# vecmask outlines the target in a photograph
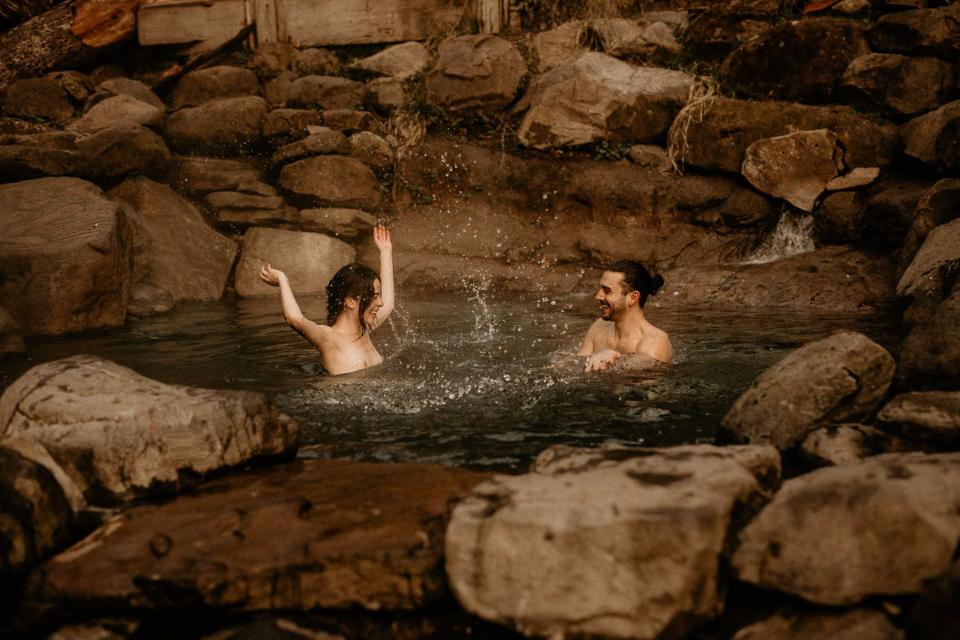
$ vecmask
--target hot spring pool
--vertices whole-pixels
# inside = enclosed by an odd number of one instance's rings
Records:
[[[764,370],[795,347],[840,329],[858,330],[890,348],[898,339],[896,318],[887,315],[831,316],[750,310],[743,312],[648,306],[648,318],[671,334],[675,353],[674,365],[639,374],[582,374],[570,368],[550,367],[560,352],[574,352],[596,312],[589,295],[531,298],[476,289],[455,296],[400,293],[400,306],[373,339],[386,362],[377,368],[338,377],[323,376],[316,351],[283,323],[278,300],[274,298],[203,304],[181,304],[171,315],[129,320],[124,329],[84,336],[28,340],[28,354],[0,359],[0,386],[6,387],[27,369],[39,363],[79,353],[97,354],[167,383],[207,387],[253,389],[269,394],[280,408],[301,421],[304,455],[375,461],[419,461],[504,471],[522,471],[536,454],[555,443],[592,446],[608,443],[660,445],[710,441],[729,404]],[[319,297],[300,296],[305,315],[318,321],[325,317],[325,305]]]

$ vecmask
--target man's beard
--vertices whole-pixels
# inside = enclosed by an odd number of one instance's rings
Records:
[[[612,320],[614,311],[612,307],[608,305],[601,304],[599,310],[599,317],[604,320]]]

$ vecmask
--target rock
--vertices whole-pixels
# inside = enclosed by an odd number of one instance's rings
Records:
[[[587,21],[578,29],[576,43],[580,51],[590,49],[603,52],[615,57],[642,62],[651,61],[665,62],[677,59],[682,50],[674,35],[674,27],[662,21],[633,20],[621,18],[596,18]]]
[[[253,69],[260,78],[267,79],[275,78],[282,73],[291,69],[298,50],[292,43],[282,42],[265,42],[258,45],[250,59],[248,66]]]
[[[0,355],[11,353],[21,353],[26,349],[24,340],[20,326],[13,318],[6,309],[0,306]]]
[[[533,38],[533,49],[537,62],[537,67],[540,72],[545,72],[578,56],[587,50],[579,44],[579,34],[585,22],[578,20],[565,22],[551,30],[539,32]]]
[[[213,101],[229,98],[256,96],[259,92],[259,83],[256,75],[252,70],[236,67],[221,65],[188,72],[178,81],[171,94],[171,100],[174,107],[194,107]]]
[[[960,217],[960,179],[951,179],[947,178],[937,182],[926,192],[918,202],[915,209],[912,222],[900,252],[900,270],[904,272],[916,255],[928,235],[934,228]]]
[[[317,75],[322,76],[335,76],[339,74],[341,70],[341,63],[334,53],[326,49],[320,48],[310,48],[297,52],[294,57],[293,66],[294,70],[301,76]]]
[[[268,81],[264,85],[264,97],[271,106],[282,106],[286,104],[288,98],[290,87],[298,77],[294,71],[285,71],[276,77]]]
[[[872,53],[854,59],[843,74],[838,91],[841,100],[870,108],[881,107],[891,113],[902,115],[915,115],[941,106],[952,90],[955,75],[952,65],[933,57],[909,57],[896,54]]]
[[[93,68],[87,73],[87,77],[95,87],[104,81],[109,79],[125,77],[127,73],[121,66],[114,64],[106,63]]]
[[[931,185],[927,178],[901,178],[896,177],[883,180],[873,185],[867,193],[859,237],[859,245],[876,250],[892,252],[899,247],[912,224],[916,207]]]
[[[915,56],[929,54],[949,59],[955,57],[960,47],[960,28],[958,24],[960,9],[955,3],[947,7],[929,9],[924,8],[881,16],[867,33],[872,48],[876,51],[898,53]]]
[[[898,395],[886,404],[877,415],[878,422],[886,429],[893,430],[908,439],[924,443],[939,449],[957,450],[960,446],[960,391],[946,392],[915,392]]]
[[[98,86],[99,89],[116,96],[128,96],[149,104],[163,111],[166,109],[166,105],[159,99],[149,86],[139,81],[121,77],[104,80]]]
[[[0,290],[0,302],[21,326],[25,335],[52,335],[97,328],[119,326],[124,323],[130,280],[132,238],[130,229],[118,203],[109,200],[97,186],[79,179],[63,177],[32,180],[0,186],[0,225],[4,230],[0,245],[0,278],[5,284]]]
[[[263,394],[246,391],[223,391],[166,385],[142,376],[115,363],[92,356],[79,355],[35,366],[9,386],[0,399],[0,432],[7,436],[25,434],[42,444],[93,505],[107,506],[139,496],[175,492],[184,480],[260,458],[284,456],[295,452],[300,432],[295,421],[272,408]]]
[[[756,141],[746,149],[742,172],[749,182],[760,191],[786,200],[801,210],[812,212],[818,198],[828,184],[843,169],[842,150],[839,146],[837,136],[829,130],[822,129],[811,131],[799,131],[785,135]]]
[[[866,12],[870,7],[870,0],[842,0],[831,7],[831,10],[836,13],[847,16],[854,16]]]
[[[289,278],[292,290],[297,293],[323,293],[331,277],[342,267],[355,259],[355,250],[342,241],[317,233],[258,228],[249,229],[243,237],[240,258],[235,271],[235,285],[238,295],[245,297],[261,295],[277,295],[277,289],[264,284],[258,276],[262,264],[267,263],[285,272]]]
[[[858,167],[851,170],[846,174],[838,176],[826,184],[826,191],[833,191],[851,189],[871,184],[880,176],[880,170],[878,167]]]
[[[485,619],[512,627],[527,636],[556,637],[657,638],[669,633],[681,637],[720,611],[719,576],[720,557],[735,510],[756,508],[779,478],[779,458],[773,448],[758,448],[766,461],[761,471],[744,465],[726,449],[703,445],[625,453],[619,464],[594,466],[554,475],[498,476],[474,488],[472,495],[455,508],[446,534],[446,571],[454,594],[465,609]]]
[[[358,209],[330,208],[322,209],[304,209],[299,212],[297,220],[298,225],[301,230],[326,234],[349,240],[355,239],[368,234],[377,223],[377,218]]]
[[[172,161],[171,153],[163,139],[153,131],[132,122],[120,122],[89,136],[80,139],[77,144],[78,150],[85,156],[83,173],[93,178],[105,182],[113,182],[126,176],[137,174],[164,181],[170,172]]]
[[[309,75],[295,80],[290,84],[286,101],[288,106],[300,108],[328,109],[352,109],[363,105],[366,99],[364,87],[361,83],[333,76]]]
[[[269,226],[291,222],[295,221],[296,211],[288,209],[281,197],[233,192],[214,192],[207,195],[205,199],[207,204],[215,211],[217,218],[220,222],[240,226],[260,225]]]
[[[679,71],[634,66],[601,53],[590,52],[534,78],[517,109],[526,111],[517,134],[524,145],[540,149],[580,145],[601,140],[616,142],[651,142],[664,137],[674,117],[687,99],[694,77]]]
[[[938,306],[929,318],[917,324],[910,333],[901,347],[898,375],[900,381],[907,389],[934,389],[953,390],[960,389],[960,334],[955,330],[960,324],[960,288],[956,288],[952,294]]]
[[[34,573],[27,591],[28,608],[86,608],[97,610],[109,603],[144,613],[201,606],[208,611],[228,612],[273,610],[366,609],[377,611],[420,609],[441,599],[446,592],[442,571],[442,543],[450,506],[487,475],[426,464],[371,464],[337,460],[309,460],[216,480],[161,506],[132,508]]]
[[[140,621],[124,618],[102,618],[83,622],[64,625],[48,636],[46,640],[127,640],[135,637],[141,625]],[[329,640],[324,637],[319,640]]]
[[[800,446],[801,455],[807,461],[817,466],[852,464],[870,456],[886,453],[916,450],[916,446],[912,446],[874,427],[858,424],[840,424],[817,429],[806,436]]]
[[[370,167],[378,174],[385,174],[393,169],[394,161],[393,151],[388,143],[378,135],[366,131],[362,131],[352,135],[349,140],[350,150],[351,155]]]
[[[286,144],[308,136],[308,127],[323,125],[323,114],[314,110],[302,109],[275,109],[267,114],[263,126],[263,135],[267,143],[272,146]]]
[[[771,29],[769,21],[777,17],[781,9],[778,2],[758,2],[747,0],[708,5],[704,11],[697,14],[691,19],[684,35],[683,48],[688,54],[709,60],[721,59],[745,42],[758,38]]]
[[[897,156],[899,144],[896,127],[888,124],[882,125],[860,115],[850,108],[838,106],[821,107],[771,101],[757,102],[716,97],[705,111],[704,118],[691,118],[687,132],[688,149],[682,158],[686,165],[706,169],[716,169],[739,173],[743,162],[746,148],[756,140],[783,135],[798,130],[828,129],[837,135],[845,151],[844,158],[847,165],[853,167],[889,166]]]
[[[48,450],[39,442],[31,436],[23,434],[3,437],[0,446],[8,450],[16,452],[25,459],[44,467],[54,478],[74,515],[76,520],[82,520],[90,515],[89,506],[80,488],[51,456]],[[84,523],[84,527],[90,523]]]
[[[18,118],[6,117],[0,117],[0,134],[5,135],[28,135],[44,133],[51,131],[51,127],[45,124]]]
[[[178,161],[171,184],[179,191],[194,196],[198,196],[215,191],[236,190],[242,184],[261,181],[264,174],[250,161],[195,157],[181,157]]]
[[[371,102],[374,107],[383,112],[389,112],[404,106],[410,102],[410,97],[405,88],[403,81],[388,77],[375,79],[365,85]]]
[[[727,88],[750,97],[825,103],[832,101],[837,83],[852,60],[870,51],[859,25],[855,22],[830,18],[807,18],[784,22],[756,38],[746,42],[728,56],[720,68],[720,82]]]
[[[723,428],[739,441],[771,443],[782,450],[788,449],[802,441],[807,434],[818,428],[842,421],[864,418],[878,405],[893,379],[895,362],[886,350],[862,334],[844,331],[807,344],[789,354],[765,372],[734,403],[722,421]]]
[[[350,153],[350,144],[346,136],[339,132],[326,127],[311,127],[311,133],[306,137],[286,145],[277,150],[271,157],[271,163],[275,168],[306,158],[319,155]]]
[[[904,297],[929,297],[940,301],[948,295],[953,283],[950,275],[955,276],[960,268],[960,218],[934,228],[927,236],[922,246],[902,276],[897,286],[897,295]]]
[[[54,551],[66,545],[73,530],[73,521],[71,508],[55,479],[43,466],[25,458],[0,442],[0,501],[3,505],[3,516],[0,520],[0,537],[5,542],[0,549],[0,576],[6,582],[14,579]]]
[[[162,123],[164,115],[163,110],[133,97],[122,95],[107,98],[97,103],[79,119],[69,124],[67,129],[84,133],[95,133],[120,123],[127,122],[148,127],[156,126]]]
[[[628,151],[628,156],[630,160],[640,166],[657,168],[659,169],[669,167],[669,161],[665,149],[655,145],[647,145],[639,144],[637,145],[632,145]]]
[[[291,203],[304,208],[323,206],[360,208],[372,210],[377,208],[381,201],[381,188],[374,175],[368,167],[355,158],[335,156],[314,156],[285,165],[281,171],[278,184]]]
[[[904,125],[901,130],[904,146],[904,153],[929,164],[933,164],[952,171],[960,166],[960,99],[947,104],[932,112],[915,118]]]
[[[89,78],[80,72],[68,70],[69,71],[57,71],[46,74],[44,77],[55,81],[65,90],[67,94],[75,103],[79,104],[86,100],[93,93],[94,85]]]
[[[171,293],[165,289],[149,282],[139,282],[132,286],[127,310],[128,316],[145,317],[167,313],[173,310],[176,305],[176,301]]]
[[[131,207],[131,218],[137,250],[134,262],[134,281],[139,284],[146,283],[168,291],[175,302],[186,300],[206,301],[220,299],[226,285],[237,251],[237,243],[213,231],[205,222],[201,214],[192,204],[175,193],[170,187],[142,178],[135,178],[125,182],[111,191],[112,195]]]
[[[950,640],[960,621],[957,612],[956,603],[960,594],[960,562],[954,562],[949,569],[940,576],[928,582],[924,587],[918,601],[912,608],[906,621],[906,625],[909,638],[920,640]]]
[[[283,200],[280,196],[275,196],[252,194],[237,192],[215,192],[208,194],[205,198],[205,202],[212,208],[216,210],[227,208],[238,209],[282,209],[284,204]]]
[[[29,144],[0,145],[0,182],[13,182],[38,178],[76,175],[84,173],[85,158],[78,151]]]
[[[733,640],[766,640],[779,639],[802,640],[818,640],[822,638],[830,638],[834,640],[905,640],[905,633],[893,624],[882,611],[868,608],[861,608],[848,611],[784,612],[779,613],[743,628],[733,636]]]
[[[377,134],[381,134],[382,128],[379,120],[372,114],[368,112],[349,109],[332,109],[324,112],[324,124],[329,128],[339,131],[345,135],[349,135],[358,131],[366,131]]]
[[[769,219],[775,210],[771,200],[751,190],[744,189],[734,191],[722,204],[719,211],[724,224],[730,227],[747,227],[756,225]]]
[[[18,79],[8,85],[3,92],[2,110],[4,115],[17,118],[46,120],[55,123],[62,123],[72,118],[76,112],[74,102],[64,88],[53,77]]]
[[[416,42],[406,42],[388,47],[374,55],[358,60],[351,64],[350,68],[364,71],[401,80],[406,80],[426,71],[430,63],[430,53],[422,43]]]
[[[830,605],[852,605],[868,597],[906,595],[919,592],[924,582],[948,569],[960,530],[960,515],[955,508],[960,498],[960,454],[905,453],[875,456],[857,464],[829,467],[786,481],[770,503],[740,532],[730,564],[736,577],[752,584],[796,595],[812,602]]]
[[[187,154],[235,155],[250,152],[260,143],[262,127],[268,110],[268,104],[263,98],[251,96],[229,98],[211,101],[197,107],[182,109],[171,114],[166,121],[166,137],[171,146],[180,153]]]
[[[277,196],[277,191],[271,185],[258,181],[253,181],[251,182],[246,182],[238,185],[236,191],[242,194],[249,194],[263,196]]]
[[[814,218],[814,228],[817,240],[823,244],[844,245],[855,244],[859,243],[863,215],[866,207],[864,194],[856,191],[843,191],[828,195],[819,202]]]
[[[426,75],[425,86],[427,102],[454,113],[503,108],[513,102],[527,69],[526,63],[516,47],[504,39],[489,34],[456,36],[447,38],[440,43],[434,68]]]

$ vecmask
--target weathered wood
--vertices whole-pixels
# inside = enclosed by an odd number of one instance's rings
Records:
[[[507,29],[510,25],[510,0],[472,0],[474,18],[481,33],[498,33]]]
[[[422,39],[448,31],[457,21],[464,10],[463,4],[446,0],[380,0],[374,3],[367,0],[287,0],[289,20],[288,29],[289,40],[297,46],[319,46],[393,42]]]
[[[256,25],[251,24],[244,27],[231,38],[213,49],[196,53],[182,65],[176,64],[165,71],[157,81],[153,83],[151,88],[157,92],[165,91],[178,79],[183,75],[188,72],[201,67],[221,56],[238,46],[253,33]]]
[[[278,9],[278,4],[277,0],[253,0],[253,18],[256,24],[256,29],[257,43],[260,44],[271,42],[279,41]]]
[[[245,0],[155,0],[143,5],[138,13],[138,37],[141,45],[181,44],[200,41],[208,41],[211,49],[230,39],[250,22]]]

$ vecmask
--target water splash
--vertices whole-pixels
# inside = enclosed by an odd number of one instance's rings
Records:
[[[759,244],[751,256],[744,260],[744,264],[763,264],[815,250],[815,246],[813,230],[813,216],[803,215],[790,211],[784,211],[781,215],[776,226]]]

